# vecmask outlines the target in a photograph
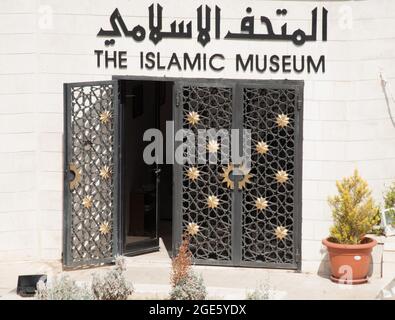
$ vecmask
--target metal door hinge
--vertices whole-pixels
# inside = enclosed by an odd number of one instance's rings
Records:
[[[301,261],[301,254],[299,249],[296,249],[295,254],[295,258],[297,263]]]
[[[180,104],[180,95],[178,92],[176,95],[176,107],[178,108]]]
[[[298,100],[297,103],[297,110],[300,110],[298,111],[302,110],[303,104],[303,100]]]

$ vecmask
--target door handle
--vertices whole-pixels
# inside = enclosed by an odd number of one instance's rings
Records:
[[[155,173],[157,176],[162,170],[159,168],[155,169],[150,169],[150,171]]]
[[[71,163],[69,166],[68,178],[70,179],[69,182],[69,186],[70,190],[72,190],[76,189],[79,184],[81,180],[81,175],[80,171],[75,164]]]

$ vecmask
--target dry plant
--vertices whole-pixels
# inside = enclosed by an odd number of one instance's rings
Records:
[[[188,275],[191,268],[192,262],[192,254],[189,249],[190,241],[190,235],[186,233],[183,236],[183,240],[178,252],[177,256],[172,259],[172,268],[170,281],[172,286],[174,287],[183,279]]]
[[[190,244],[191,237],[197,235],[199,231],[199,226],[195,223],[189,223],[183,235],[183,240],[179,248],[177,256],[172,259],[172,269],[170,279],[172,287],[175,287],[181,280],[186,278],[189,274],[191,270],[192,262],[192,254],[189,248]]]

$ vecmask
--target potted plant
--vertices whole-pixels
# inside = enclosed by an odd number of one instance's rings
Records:
[[[353,175],[336,182],[338,194],[329,198],[328,202],[332,210],[333,220],[334,223],[330,230],[330,236],[322,241],[328,250],[331,268],[331,280],[338,283],[355,284],[359,284],[367,282],[367,277],[369,270],[371,259],[371,252],[377,241],[365,235],[371,230],[374,223],[373,217],[377,214],[378,208],[374,203],[367,182],[360,177],[356,169]]]

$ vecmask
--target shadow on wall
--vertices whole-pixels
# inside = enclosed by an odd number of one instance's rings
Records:
[[[330,277],[331,272],[330,271],[329,256],[325,249],[323,248],[321,249],[321,253],[326,253],[320,263],[317,273],[318,276],[329,279]]]
[[[390,89],[387,90],[387,87],[389,87],[389,85],[387,81],[384,77],[382,73],[380,73],[380,77],[382,90],[383,91],[387,107],[387,110],[392,124],[395,129],[395,121],[394,117],[392,113],[391,106],[391,101],[392,101],[394,104],[395,100],[391,93]],[[388,93],[389,90],[389,95]]]

